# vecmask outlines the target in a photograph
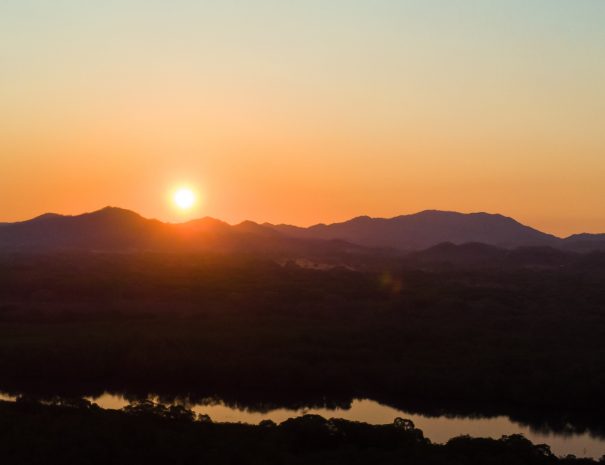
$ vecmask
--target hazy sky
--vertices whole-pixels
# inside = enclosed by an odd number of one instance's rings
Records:
[[[599,0],[69,0],[1,0],[0,5],[0,222],[24,219],[48,211],[73,214],[115,204],[149,216],[172,221],[180,219],[166,197],[179,184],[193,185],[203,196],[201,206],[188,216],[215,216],[234,223],[245,219],[302,224],[337,221],[362,214],[388,216],[428,209],[500,212],[555,234],[605,230],[605,1]]]

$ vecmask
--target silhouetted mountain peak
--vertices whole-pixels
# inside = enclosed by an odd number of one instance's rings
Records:
[[[230,228],[229,224],[221,220],[211,217],[207,216],[202,218],[192,220],[182,224],[185,226],[194,227],[200,229],[221,229]]]
[[[605,250],[605,234],[600,234],[582,233],[569,236],[562,241],[562,246],[566,249],[581,252],[590,252],[594,251]]]
[[[112,206],[107,206],[99,210],[91,212],[76,216],[76,217],[91,218],[99,218],[112,220],[113,219],[122,220],[126,219],[135,220],[147,220],[139,214],[131,210],[126,209]]]
[[[255,228],[258,227],[262,227],[262,226],[255,222],[250,220],[245,220],[238,224],[236,225],[238,226]]]
[[[60,218],[64,216],[59,214],[48,212],[50,213],[45,213],[38,216],[28,221],[43,221],[56,218]]]
[[[600,240],[604,240],[605,238],[605,234],[601,233],[593,234],[595,233],[578,233],[580,234],[575,234],[568,237],[564,240],[593,240],[597,239]]]
[[[363,216],[344,222],[327,225],[317,225],[306,229],[282,225],[273,227],[283,233],[298,237],[321,239],[339,239],[365,246],[395,248],[405,250],[420,250],[445,242],[460,244],[470,242],[480,242],[496,246],[511,247],[526,245],[547,245],[558,240],[553,236],[543,233],[502,215],[482,212],[466,214],[457,212],[434,210],[426,210],[414,214],[397,216],[392,218],[374,218]]]
[[[0,236],[0,246],[23,248],[71,248],[102,249],[106,250],[137,248],[147,240],[162,224],[156,220],[149,220],[132,211],[114,207],[107,207],[99,210],[74,216],[66,216],[54,214],[45,214],[31,220],[12,224],[2,228],[2,232]]]
[[[361,215],[363,216],[358,216],[348,221],[348,222],[353,223],[365,223],[375,220],[369,216],[365,215]]]
[[[444,254],[485,256],[490,253],[490,246],[512,249],[520,247],[556,247],[579,251],[605,250],[605,234],[578,234],[563,240],[524,225],[509,217],[482,212],[468,214],[448,211],[428,210],[409,215],[403,215],[392,218],[376,218],[360,216],[341,223],[315,225],[308,228],[284,225],[259,224],[248,220],[233,226],[220,220],[208,217],[177,224],[163,223],[157,220],[147,219],[132,210],[109,206],[99,210],[75,216],[65,216],[49,213],[24,222],[0,224],[0,248],[84,248],[94,250],[200,250],[263,250],[268,251],[283,250],[316,251],[343,250],[349,247],[395,249],[402,251],[416,251],[438,246],[434,253]]]
[[[232,227],[236,230],[240,232],[244,232],[248,233],[259,234],[267,236],[273,236],[280,233],[268,227],[249,220],[246,220]]]

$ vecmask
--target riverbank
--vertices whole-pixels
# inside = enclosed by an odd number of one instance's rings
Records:
[[[547,445],[535,445],[520,435],[505,436],[498,440],[466,437],[454,438],[443,445],[431,443],[411,421],[398,418],[392,424],[375,425],[338,419],[328,419],[315,415],[307,415],[287,420],[279,424],[269,421],[254,425],[231,423],[213,423],[209,416],[197,415],[182,407],[167,408],[150,402],[134,404],[121,410],[105,410],[85,400],[64,401],[53,404],[44,404],[31,400],[20,399],[16,402],[0,402],[0,459],[3,464],[129,464],[227,464],[231,463],[246,464],[388,464],[392,463],[425,464],[588,464],[598,463],[590,459],[562,458],[554,456]]]

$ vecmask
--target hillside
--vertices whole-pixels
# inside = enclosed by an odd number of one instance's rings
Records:
[[[97,211],[74,216],[67,216],[50,213],[22,222],[0,224],[0,250],[38,251],[64,249],[129,252],[142,251],[195,252],[199,251],[257,253],[276,256],[325,258],[329,256],[358,255],[380,255],[390,250],[389,255],[421,251],[446,243],[453,245],[482,244],[487,247],[482,253],[488,252],[490,247],[512,250],[521,247],[545,247],[585,253],[597,250],[605,250],[605,234],[579,234],[562,239],[522,224],[511,218],[496,214],[478,213],[465,214],[456,212],[428,211],[386,219],[363,216],[340,223],[315,225],[308,228],[286,225],[259,224],[248,220],[234,225],[209,217],[178,224],[167,223],[143,217],[135,212],[114,207],[107,207]],[[429,254],[459,255],[477,255],[477,246],[458,249],[438,248]]]
[[[283,233],[294,237],[324,239],[339,239],[370,247],[388,247],[404,250],[421,250],[446,242],[457,244],[474,242],[508,248],[523,246],[533,246],[556,245],[560,239],[524,225],[511,218],[497,214],[477,213],[465,214],[454,212],[428,210],[416,214],[399,216],[388,219],[363,216],[341,223],[315,225],[309,228],[300,228],[284,225],[270,226]]]
[[[0,228],[0,251],[36,252],[61,250],[105,252],[201,252],[259,254],[274,257],[310,257],[314,259],[339,263],[342,257],[352,252],[365,253],[364,248],[339,241],[294,238],[249,221],[233,226],[213,218],[203,218],[180,224],[165,223],[152,219],[147,219],[132,211],[113,207],[107,207],[101,210],[76,216],[46,214],[27,221],[6,224]]]

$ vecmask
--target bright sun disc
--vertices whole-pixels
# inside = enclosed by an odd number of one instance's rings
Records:
[[[174,193],[173,199],[176,206],[181,209],[184,210],[190,209],[196,202],[196,196],[194,192],[190,189],[186,188],[181,188]]]

